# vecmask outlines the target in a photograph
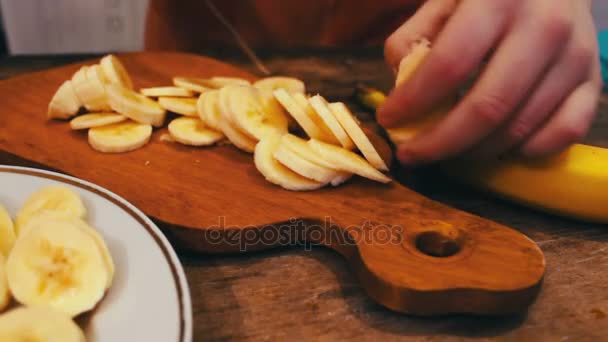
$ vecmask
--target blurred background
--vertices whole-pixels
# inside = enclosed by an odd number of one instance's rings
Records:
[[[135,51],[143,49],[145,19],[148,0],[0,0],[1,23],[0,55],[23,55],[93,53],[100,53],[108,51]],[[594,0],[594,16],[599,29],[608,29],[608,0]]]

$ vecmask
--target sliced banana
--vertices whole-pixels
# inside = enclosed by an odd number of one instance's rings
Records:
[[[94,308],[104,295],[108,281],[109,274],[103,256],[97,243],[94,238],[79,226],[60,221],[53,220],[29,230],[17,240],[7,261],[6,268],[9,287],[16,300],[22,304],[30,306],[42,305],[49,306],[73,317]]]
[[[28,341],[45,342],[84,342],[86,339],[84,333],[78,325],[74,322],[70,316],[52,308],[41,306],[35,306],[31,307],[17,307],[0,316],[0,341],[11,342],[24,342]]]
[[[94,113],[86,114],[79,116],[75,118],[70,121],[70,127],[74,130],[79,130],[108,125],[117,123],[122,122],[128,119],[123,115],[111,112],[105,113]]]
[[[307,178],[323,184],[328,184],[338,176],[338,174],[336,170],[319,165],[308,160],[300,155],[285,147],[284,145],[280,144],[273,155],[276,160],[296,173]]]
[[[389,183],[391,179],[376,169],[368,162],[365,159],[353,152],[337,146],[319,141],[320,140],[312,139],[307,142],[311,147],[314,150],[340,170],[356,174],[369,179],[384,183]]]
[[[25,226],[30,219],[41,212],[46,211],[51,211],[60,216],[65,217],[75,217],[84,219],[87,215],[87,211],[81,198],[74,190],[62,185],[50,185],[41,188],[31,194],[21,207],[16,216],[15,225],[15,235],[21,236],[21,228]]]
[[[109,288],[112,282],[115,270],[115,268],[112,257],[106,245],[105,241],[97,231],[81,218],[66,215],[53,211],[46,210],[35,213],[20,229],[20,236],[26,235],[28,231],[48,225],[49,223],[56,224],[73,225],[79,227],[92,236],[98,246],[104,260],[105,265],[109,275],[108,279],[107,288]]]
[[[106,111],[111,109],[108,104],[108,101],[105,89],[105,77],[99,65],[93,65],[80,70],[84,70],[84,75],[85,79],[81,81],[77,79],[77,76],[74,77],[74,86],[75,92],[80,100],[88,111]]]
[[[232,121],[244,132],[253,139],[259,140],[269,134],[276,133],[283,134],[288,132],[288,122],[282,111],[273,110],[273,107],[265,107],[264,99],[257,89],[253,87],[239,86],[241,87],[232,87],[229,93],[227,94]]]
[[[209,79],[210,84],[211,84],[217,88],[220,88],[225,86],[232,85],[250,86],[251,82],[245,79],[236,77],[225,77],[217,76]]]
[[[6,274],[5,265],[5,256],[0,254],[0,312],[4,310],[10,303],[11,299],[11,295]],[[0,340],[5,341],[1,339],[0,339]]]
[[[414,44],[410,53],[405,56],[401,61],[399,65],[398,72],[396,78],[396,86],[401,84],[406,81],[409,80],[414,73],[418,68],[422,61],[426,59],[431,49],[429,40],[423,39]]]
[[[351,151],[355,146],[352,140],[334,115],[329,107],[329,103],[320,95],[316,95],[308,99],[310,104],[329,129],[337,139],[343,147]]]
[[[226,86],[219,90],[218,95],[218,105],[221,115],[219,122],[220,131],[223,132],[230,142],[234,144],[237,148],[250,153],[254,152],[257,141],[248,135],[239,128],[233,122],[229,99],[229,95],[232,87],[241,87],[237,85],[235,86]]]
[[[308,97],[304,94],[300,93],[293,93],[292,95],[294,100],[303,108],[307,116],[314,122],[316,126],[320,128],[323,137],[322,141],[338,145],[340,144],[339,140],[337,139],[308,101]]]
[[[330,184],[335,187],[336,187],[344,183],[352,178],[353,174],[349,172],[341,172],[343,173],[339,173],[335,178],[331,180]]]
[[[76,94],[71,80],[68,80],[61,84],[61,85],[53,96],[48,106],[47,117],[51,119],[67,119],[72,117],[77,114],[82,106],[82,104]]]
[[[196,93],[203,93],[210,90],[216,88],[209,83],[207,79],[188,77],[173,77],[173,84],[178,87],[186,89]]]
[[[203,122],[198,118],[182,117],[173,120],[168,126],[168,130],[172,138],[179,143],[192,146],[207,146],[212,145],[224,138],[223,134],[217,131],[206,128]]]
[[[254,87],[265,90],[273,91],[279,89],[284,89],[290,93],[306,93],[306,88],[304,82],[298,79],[292,77],[278,76],[274,76],[272,77],[267,77],[254,82]]]
[[[281,88],[274,91],[273,94],[278,101],[297,122],[299,125],[309,137],[324,141],[329,140],[322,128],[318,126],[302,106],[295,100],[293,96],[284,89]]]
[[[208,126],[216,130],[221,130],[220,126],[221,114],[222,116],[218,103],[219,90],[212,90],[207,92],[200,94],[199,98],[197,101],[197,109],[200,119],[205,122]]]
[[[134,88],[133,83],[126,69],[120,60],[114,55],[110,54],[105,56],[100,60],[100,64],[106,77],[108,82],[112,84],[118,85],[132,90]]]
[[[165,120],[166,112],[157,102],[152,100],[145,96],[127,88],[117,85],[108,85],[106,88],[108,96],[108,101],[112,109],[117,112],[137,122],[144,124],[149,124],[158,127],[162,126]]]
[[[198,117],[197,104],[197,98],[189,98],[167,97],[158,97],[158,104],[164,109],[174,113],[186,116],[194,117]]]
[[[91,128],[88,133],[88,141],[92,148],[100,152],[107,153],[119,153],[132,151],[140,148],[148,143],[152,134],[152,126],[145,124],[129,121],[105,126]]]
[[[192,91],[184,88],[172,86],[167,86],[163,87],[155,87],[143,88],[139,91],[144,95],[150,97],[194,97],[195,93]]]
[[[72,86],[77,97],[79,102],[84,106],[84,102],[79,93],[78,89],[82,86],[81,85],[87,82],[86,72],[89,67],[85,65],[85,66],[80,67],[74,74],[71,79]]]
[[[337,119],[366,159],[376,168],[383,171],[388,171],[387,165],[362,129],[359,122],[349,110],[344,103],[339,102],[328,105],[330,109]]]
[[[7,210],[0,203],[0,254],[7,257],[14,243],[16,236],[15,232],[15,228],[11,218]]]
[[[254,158],[254,162],[257,169],[265,178],[268,182],[282,187],[288,190],[297,191],[306,191],[315,190],[323,187],[323,183],[317,182],[302,176],[292,171],[280,163],[274,158],[274,154],[280,145],[280,136],[276,135],[269,135],[256,144]]]

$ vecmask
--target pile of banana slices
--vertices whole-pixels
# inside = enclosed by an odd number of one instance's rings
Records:
[[[199,147],[228,142],[243,151],[254,154],[254,164],[267,181],[292,191],[310,191],[329,185],[338,186],[356,175],[383,183],[392,182],[385,173],[389,168],[363,129],[361,124],[343,102],[330,103],[320,95],[307,96],[305,83],[293,77],[277,76],[264,78],[252,83],[246,79],[220,76],[208,78],[173,77],[173,85],[134,90],[131,78],[122,63],[113,55],[106,55],[95,65],[82,67],[56,91],[48,107],[48,119],[71,119],[70,125],[75,130],[88,129],[88,142],[98,152],[111,153],[128,152],[142,147],[149,142],[154,128],[164,127],[168,112],[178,116],[167,124],[168,134],[161,135],[161,140]]]
[[[86,222],[87,210],[78,194],[63,185],[51,185],[40,188],[27,199],[16,215],[14,223],[6,209],[0,205],[0,311],[7,309],[13,298],[20,305],[0,315],[0,341],[85,341],[83,330],[74,322],[74,317],[93,310],[103,298],[112,284],[114,273],[114,262],[102,236]]]

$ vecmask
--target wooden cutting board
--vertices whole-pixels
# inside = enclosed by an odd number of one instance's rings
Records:
[[[166,129],[156,130],[150,145],[127,154],[100,154],[89,147],[85,132],[72,132],[67,123],[46,120],[47,105],[58,86],[75,72],[82,63],[49,70],[25,75],[0,82],[3,108],[0,118],[0,161],[28,160],[100,185],[122,196],[166,227],[166,233],[177,248],[213,253],[227,253],[259,250],[303,242],[325,245],[337,251],[347,259],[369,295],[384,306],[397,311],[419,315],[466,313],[490,315],[522,312],[532,303],[540,289],[545,267],[544,255],[531,240],[513,229],[446,206],[426,198],[395,182],[384,185],[356,177],[339,187],[310,192],[290,192],[277,187],[264,180],[254,166],[251,155],[230,146],[195,148],[159,141]],[[254,75],[214,60],[192,55],[172,53],[137,53],[120,55],[138,87],[169,85],[173,76],[238,76],[253,80]],[[93,59],[82,64],[97,63]]]

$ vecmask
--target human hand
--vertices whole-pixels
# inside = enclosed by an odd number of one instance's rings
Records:
[[[409,142],[398,147],[397,155],[401,162],[407,165],[438,161],[464,154],[476,157],[494,157],[509,152],[517,152],[529,157],[536,157],[558,152],[585,136],[595,115],[601,92],[601,80],[595,28],[591,17],[591,0],[428,0],[415,15],[387,39],[385,49],[387,63],[395,70],[413,42],[423,38],[429,39],[433,46],[429,56],[410,80],[395,88],[378,111],[377,120],[386,128],[396,127],[426,112],[437,102],[456,91],[482,63],[488,55],[489,60],[466,96],[433,128],[418,135]]]

